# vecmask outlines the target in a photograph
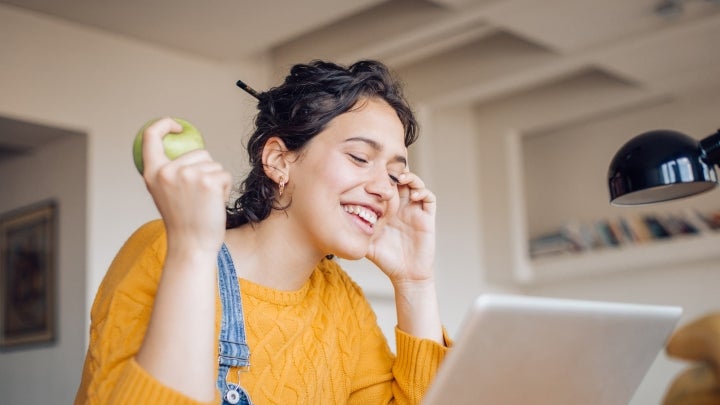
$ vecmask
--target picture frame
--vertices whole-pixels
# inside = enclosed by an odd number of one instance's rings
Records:
[[[0,215],[0,349],[7,349],[36,344],[47,344],[55,341],[56,321],[55,295],[56,291],[57,219],[57,202],[50,200],[25,207]]]

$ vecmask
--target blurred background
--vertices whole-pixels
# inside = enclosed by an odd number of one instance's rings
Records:
[[[699,139],[720,129],[720,1],[707,0],[543,0],[318,0],[174,1],[0,0],[0,214],[47,199],[58,201],[58,239],[54,310],[57,318],[55,340],[50,344],[0,351],[0,390],[3,404],[71,403],[78,385],[87,342],[90,308],[98,286],[117,249],[139,225],[159,216],[131,160],[131,143],[136,132],[148,119],[169,115],[189,119],[204,133],[211,153],[241,180],[247,166],[244,142],[252,127],[255,100],[234,85],[238,78],[260,91],[280,82],[292,64],[321,58],[346,63],[368,58],[383,60],[399,74],[421,123],[421,138],[410,150],[412,166],[439,198],[437,275],[443,321],[454,335],[475,295],[496,292],[684,306],[683,322],[720,308],[720,234],[716,234],[714,215],[720,211],[720,195],[717,191],[672,203],[632,208],[610,207],[606,186],[607,166],[620,145],[639,133],[659,128],[679,130]],[[369,296],[393,348],[395,316],[391,285],[370,263],[343,263]],[[658,404],[673,377],[686,365],[660,354],[633,399],[633,404]],[[694,224],[697,231],[642,235],[647,218],[676,219]]]

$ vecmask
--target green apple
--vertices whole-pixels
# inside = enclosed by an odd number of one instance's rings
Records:
[[[162,141],[165,153],[168,158],[172,160],[188,152],[199,149],[203,149],[205,146],[204,140],[200,132],[191,124],[187,121],[182,119],[172,118],[182,126],[182,131],[179,133],[170,133],[163,137]],[[133,147],[133,156],[135,165],[140,174],[143,174],[144,167],[143,163],[142,144],[143,135],[146,128],[157,120],[151,120],[141,127],[134,140]]]

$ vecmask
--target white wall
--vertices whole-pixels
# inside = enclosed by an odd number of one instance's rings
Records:
[[[85,292],[86,268],[86,183],[85,178],[87,157],[85,135],[66,136],[46,145],[32,154],[3,162],[0,166],[0,213],[53,198],[58,204],[58,241],[55,294],[56,338],[54,343],[20,347],[0,353],[0,389],[3,404],[42,403],[71,403],[74,397],[74,388],[78,386],[85,346],[86,326],[84,320],[87,309]]]
[[[265,87],[267,64],[262,55],[252,61],[231,66],[222,65],[34,14],[3,5],[0,12],[0,114],[17,119],[77,130],[87,134],[87,165],[77,177],[55,178],[56,189],[70,191],[74,184],[87,183],[87,197],[79,206],[85,207],[87,244],[83,251],[85,266],[75,267],[87,277],[83,282],[68,281],[79,274],[68,275],[60,300],[83,297],[84,307],[76,301],[61,306],[61,330],[73,329],[72,336],[65,332],[61,345],[71,338],[84,351],[57,346],[39,367],[39,357],[47,351],[26,351],[0,355],[3,377],[0,381],[3,403],[68,403],[77,389],[88,331],[89,309],[98,286],[115,253],[134,229],[158,215],[131,160],[131,146],[135,133],[146,120],[168,114],[189,119],[204,133],[210,153],[240,177],[244,166],[245,154],[242,142],[250,127],[251,97],[235,87],[235,81],[240,77],[258,88]],[[20,205],[32,199],[33,195],[13,192],[7,205]],[[68,232],[72,230],[72,220],[66,219],[61,223]],[[73,159],[59,154],[58,159]]]
[[[263,59],[232,67],[209,62],[96,31],[0,6],[0,52],[3,56],[0,73],[0,114],[84,130],[89,135],[89,261],[88,291],[94,291],[118,247],[140,223],[157,215],[132,164],[130,151],[133,137],[142,124],[149,119],[166,115],[183,117],[194,123],[204,134],[211,153],[234,172],[240,174],[245,151],[241,142],[249,127],[249,96],[234,86],[239,75],[249,82],[262,87],[264,80]]]
[[[512,292],[516,290],[513,286],[497,284],[490,270],[495,265],[492,260],[496,255],[487,252],[493,252],[494,222],[498,220],[501,228],[506,228],[506,217],[496,216],[482,216],[496,191],[490,187],[481,187],[483,168],[490,162],[479,155],[482,139],[477,135],[480,130],[472,106],[455,105],[450,107],[429,109],[425,114],[421,137],[417,144],[420,174],[429,187],[438,197],[436,275],[442,320],[451,335],[455,334],[474,298],[484,292]]]

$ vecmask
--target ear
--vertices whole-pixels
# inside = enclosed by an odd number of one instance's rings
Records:
[[[288,160],[290,154],[281,138],[274,136],[267,140],[264,146],[262,154],[262,161],[265,173],[268,177],[276,182],[281,182],[280,177],[284,175],[284,182],[289,178],[289,171],[290,165]]]

